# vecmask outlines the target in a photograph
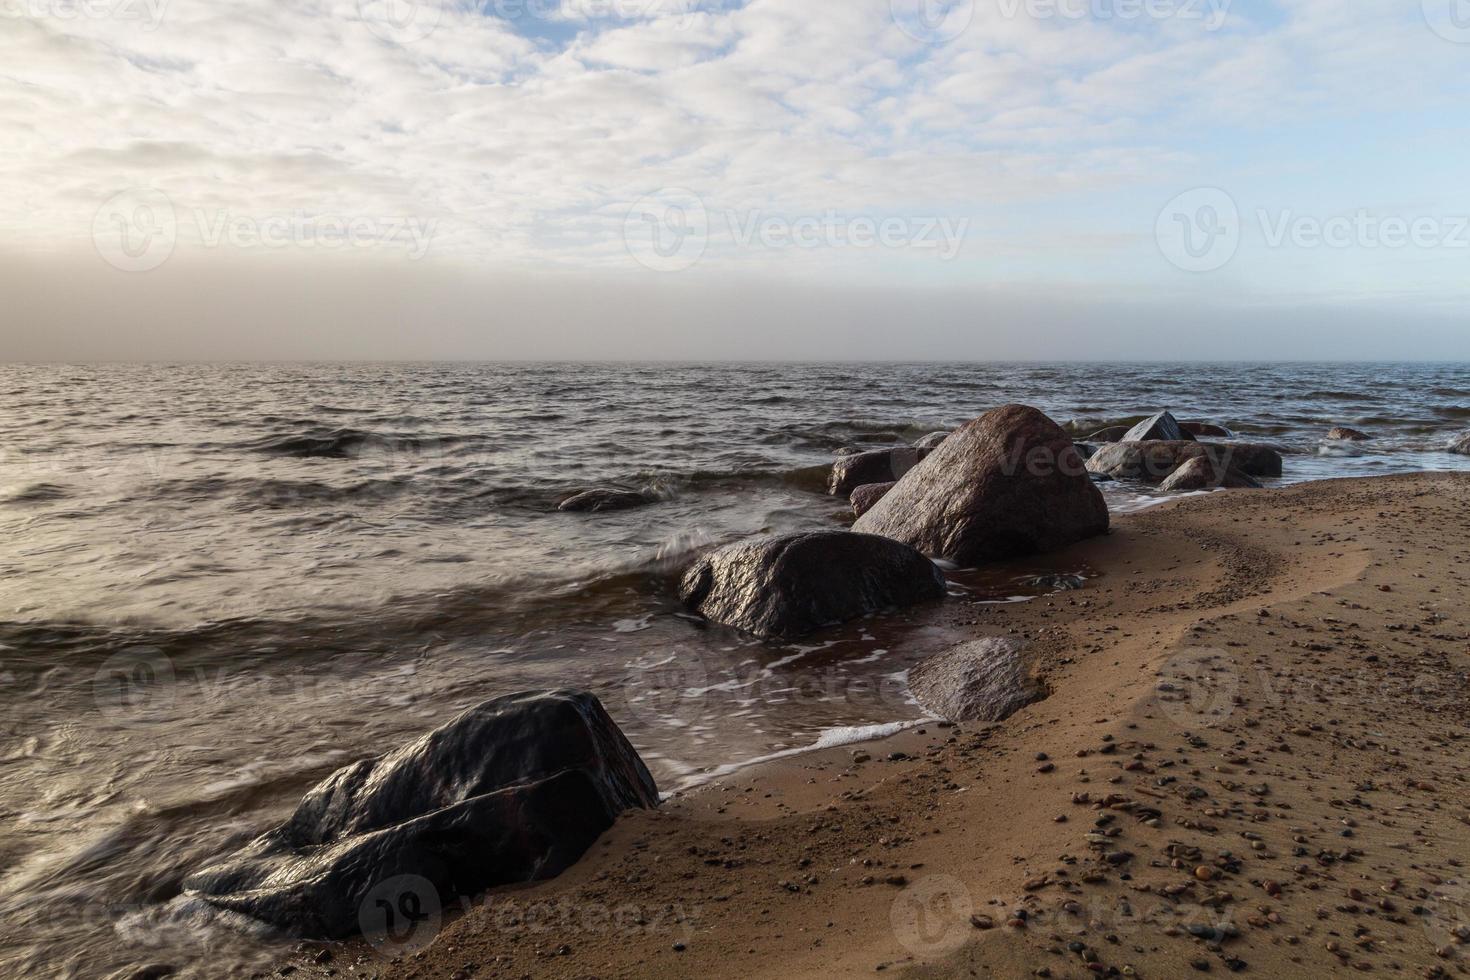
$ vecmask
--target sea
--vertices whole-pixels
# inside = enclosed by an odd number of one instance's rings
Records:
[[[392,749],[487,698],[528,689],[573,687],[596,692],[670,794],[758,760],[916,724],[925,717],[904,684],[910,666],[960,639],[925,609],[838,627],[796,644],[763,643],[701,621],[678,604],[677,575],[700,550],[759,534],[846,525],[849,505],[824,493],[828,467],[839,452],[904,445],[1013,401],[1037,406],[1079,437],[1168,408],[1182,419],[1210,421],[1285,453],[1285,482],[1470,468],[1445,447],[1470,427],[1470,365],[1389,363],[752,363],[0,364],[0,976],[123,977],[147,965],[171,966],[179,977],[243,977],[272,969],[292,941],[216,917],[181,893],[184,876],[285,818],[308,787],[342,765]],[[1044,556],[1027,562],[951,573],[951,602],[1027,602],[1097,574]],[[577,490],[606,486],[646,491],[655,502],[629,512],[562,513],[557,505]],[[1162,498],[1145,485],[1104,485],[1115,514],[1150,506]],[[1367,430],[1372,441],[1340,444],[1322,438],[1336,424]]]

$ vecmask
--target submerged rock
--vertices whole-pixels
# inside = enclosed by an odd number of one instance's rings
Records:
[[[1233,468],[1218,469],[1208,456],[1198,456],[1182,464],[1161,483],[1160,489],[1166,491],[1192,491],[1221,488],[1260,488],[1261,484],[1253,478]]]
[[[990,412],[955,432],[854,525],[854,531],[882,535],[912,546],[928,555],[969,567],[985,561],[1050,550],[1108,531],[1108,505],[1087,474],[1071,438],[1054,422],[1035,408],[1010,404]]]
[[[1163,411],[1138,423],[1125,434],[1119,441],[1124,442],[1161,440],[1166,441],[1194,441],[1194,436],[1182,428],[1176,418],[1167,411]]]
[[[1000,638],[987,638],[965,643],[945,653],[921,662],[910,672],[909,687],[916,700],[929,711],[950,722],[997,722],[1046,697],[1046,690],[1033,674],[1017,641]]]
[[[649,771],[593,694],[560,691],[518,694],[487,701],[432,732],[385,755],[343,768],[309,791],[288,821],[253,841],[236,854],[185,879],[185,894],[309,938],[343,938],[359,932],[362,906],[374,888],[400,875],[426,879],[443,903],[497,886],[553,877],[571,865],[628,808],[657,808],[659,795]]]
[[[871,484],[860,487],[853,491],[850,497],[855,516],[860,517],[874,506],[894,487],[897,483],[887,483],[883,484]]]
[[[1233,469],[1251,477],[1280,477],[1283,471],[1282,456],[1273,449],[1259,444],[1176,441],[1119,442],[1104,446],[1085,463],[1089,471],[1118,479],[1135,479],[1159,484],[1186,462],[1201,457],[1207,458],[1216,470],[1223,472]]]
[[[933,450],[924,448],[904,447],[893,449],[856,453],[839,457],[834,463],[829,482],[829,492],[832,496],[849,497],[854,489],[871,484],[891,483],[900,479]]]
[[[1455,440],[1449,447],[1450,452],[1466,455],[1470,455],[1470,433],[1466,433]]]
[[[1373,438],[1365,433],[1355,429],[1347,427],[1335,427],[1327,433],[1325,438],[1329,440],[1338,441],[1364,441]]]
[[[653,502],[654,498],[645,493],[614,488],[595,488],[578,493],[559,504],[559,510],[566,512],[583,512],[592,513],[604,511],[629,509],[646,505]]]
[[[886,609],[943,598],[946,588],[945,578],[936,565],[910,547],[885,538],[849,532],[824,530],[741,542],[705,555],[686,571],[679,586],[682,600],[707,618],[765,638],[793,639],[827,626]]]

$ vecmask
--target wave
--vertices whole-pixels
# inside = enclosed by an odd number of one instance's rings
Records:
[[[316,426],[307,430],[265,436],[231,447],[280,457],[353,459],[369,457],[432,458],[443,454],[446,449],[468,442],[467,437],[454,435],[418,435],[388,434],[349,428],[331,428]]]
[[[71,492],[64,486],[44,482],[31,485],[4,496],[0,496],[0,504],[30,504],[45,503],[67,499],[71,496]]]

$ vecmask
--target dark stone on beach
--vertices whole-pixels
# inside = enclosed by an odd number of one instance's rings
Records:
[[[559,504],[559,510],[566,512],[581,512],[594,513],[604,511],[629,509],[646,505],[654,501],[645,493],[614,488],[596,488],[580,492]]]
[[[946,590],[945,578],[936,565],[910,547],[885,538],[849,532],[824,530],[741,542],[705,555],[685,572],[680,584],[681,599],[708,619],[765,638],[794,639],[821,628],[887,609],[943,598]]]
[[[1347,427],[1335,427],[1326,434],[1326,439],[1336,441],[1362,441],[1371,439],[1372,437],[1365,433],[1355,429]]]
[[[938,447],[951,433],[948,431],[937,431],[925,436],[914,443],[914,447],[920,449],[927,449],[931,450]]]
[[[1088,443],[1111,443],[1120,441],[1130,430],[1130,426],[1120,425],[1102,429],[1086,437],[1084,441]]]
[[[860,487],[853,491],[850,498],[855,516],[860,517],[874,506],[894,487],[897,483],[887,483],[883,484],[871,484]]]
[[[1108,506],[1088,475],[1069,435],[1036,408],[1010,404],[994,410],[962,427],[920,464],[854,525],[854,530],[893,538],[932,556],[966,566],[1058,548],[1108,531]]]
[[[596,697],[587,693],[559,691],[516,694],[485,702],[438,729],[383,756],[344,767],[312,789],[285,823],[261,836],[235,854],[185,879],[185,894],[308,938],[345,938],[361,931],[360,918],[379,886],[402,875],[423,878],[421,900],[447,905],[460,896],[473,896],[495,886],[551,878],[573,864],[625,809],[658,807],[659,793],[646,767]]]
[[[1186,462],[1197,457],[1207,457],[1217,471],[1225,472],[1233,469],[1252,477],[1280,477],[1283,471],[1281,455],[1272,448],[1258,444],[1173,441],[1118,442],[1102,447],[1086,464],[1088,471],[1118,479],[1141,480],[1152,483],[1160,483]]]
[[[1180,421],[1179,426],[1186,434],[1198,437],[1233,438],[1234,434],[1231,430],[1213,423],[1198,421]]]
[[[849,497],[853,490],[865,485],[896,482],[933,451],[928,449],[907,447],[879,450],[840,456],[834,463],[829,482],[829,492],[832,496]]]
[[[1120,442],[1143,441],[1194,441],[1194,436],[1183,429],[1175,417],[1167,411],[1163,411],[1138,423],[1123,436]]]
[[[962,644],[945,653],[921,662],[911,670],[909,681],[910,691],[920,704],[946,721],[958,723],[1002,721],[1021,709],[1046,697],[1046,691],[1034,675],[1017,642],[1001,638],[986,638]]]
[[[1455,440],[1449,447],[1450,452],[1466,455],[1470,455],[1470,433],[1466,433]]]
[[[1161,483],[1160,490],[1177,492],[1224,488],[1230,489],[1243,488],[1260,488],[1261,484],[1253,478],[1235,469],[1218,470],[1208,456],[1198,456],[1182,464]]]

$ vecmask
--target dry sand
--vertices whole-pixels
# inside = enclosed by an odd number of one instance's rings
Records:
[[[553,977],[835,977],[905,973],[917,977],[1176,977],[1236,970],[1273,978],[1360,974],[1470,977],[1470,715],[1467,709],[1470,476],[1424,475],[1195,496],[1116,522],[1113,534],[1071,549],[1072,556],[1103,573],[1083,590],[1025,604],[954,608],[955,626],[1026,639],[1053,694],[995,726],[929,726],[877,743],[804,755],[743,772],[673,800],[660,812],[628,814],[575,868],[552,882],[485,895],[426,947],[392,960],[360,943],[334,947],[315,965],[311,946],[294,962],[300,974],[384,978]]]

